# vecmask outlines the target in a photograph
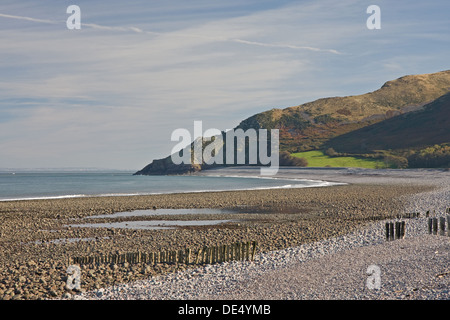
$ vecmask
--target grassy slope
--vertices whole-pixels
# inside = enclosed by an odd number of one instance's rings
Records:
[[[321,151],[310,151],[304,152],[290,154],[293,156],[301,158],[306,158],[308,162],[308,167],[324,167],[328,166],[333,167],[350,167],[369,168],[373,169],[378,168],[384,168],[386,167],[383,161],[379,160],[365,159],[361,159],[353,157],[330,157],[326,155]]]
[[[424,147],[431,145],[446,143],[450,142],[450,93],[448,93],[426,105],[423,110],[413,112],[398,116],[392,118],[331,139],[326,144],[339,152],[358,153],[363,153],[375,150],[381,150]]]

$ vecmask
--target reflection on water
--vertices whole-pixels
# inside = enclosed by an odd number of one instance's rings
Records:
[[[234,222],[234,220],[190,220],[186,221],[182,220],[154,220],[152,221],[126,221],[122,222],[100,223],[92,223],[69,225],[72,227],[79,227],[102,228],[116,228],[139,229],[173,229],[179,226],[199,226],[216,225],[228,222]]]
[[[129,217],[149,216],[170,215],[180,215],[203,214],[229,214],[237,212],[229,209],[211,209],[208,208],[204,209],[157,209],[141,210],[137,210],[129,212],[121,212],[105,215],[98,215],[86,217],[89,218],[106,218]]]
[[[102,239],[110,239],[110,237],[94,238],[96,237],[89,237],[87,238],[64,238],[48,240],[38,240],[31,243],[36,244],[43,244],[50,243],[59,244],[70,243],[74,243],[82,241],[84,242],[95,241]]]

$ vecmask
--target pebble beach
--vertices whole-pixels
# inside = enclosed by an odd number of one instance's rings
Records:
[[[0,258],[0,299],[115,299],[119,300],[142,299],[166,300],[181,299],[449,299],[449,263],[450,242],[448,237],[428,235],[425,212],[429,211],[430,216],[445,216],[445,211],[450,205],[449,172],[442,170],[386,170],[282,168],[275,178],[309,179],[338,182],[343,184],[330,187],[139,196],[65,199],[6,202],[0,202],[2,252]],[[66,287],[67,269],[71,257],[90,254],[104,254],[114,252],[173,250],[214,245],[237,241],[258,241],[258,250],[254,261],[238,261],[209,265],[163,264],[152,266],[142,264],[86,265],[81,268],[82,289],[78,292],[68,291]],[[128,211],[157,208],[211,208],[234,209],[235,213],[190,215],[189,219],[221,219],[229,221],[219,225],[189,226],[165,230],[141,230],[110,228],[77,228],[70,225],[86,222],[88,217]],[[406,238],[388,242],[384,239],[384,224],[410,212],[421,212],[420,218],[406,219]],[[377,265],[381,270],[381,289],[369,290],[365,284],[368,265]],[[200,174],[253,176],[256,171],[251,168],[209,170]],[[181,220],[187,216],[170,215],[154,217],[150,219]],[[109,222],[124,222],[125,217],[108,218]],[[100,217],[88,220],[92,223],[106,220]],[[133,219],[149,220],[148,216]]]

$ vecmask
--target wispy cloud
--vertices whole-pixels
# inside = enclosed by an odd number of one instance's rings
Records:
[[[78,1],[82,11],[82,30],[67,30],[64,18],[68,16],[58,0],[49,0],[44,2],[3,0],[0,16],[0,151],[0,166],[25,166],[30,163],[40,166],[102,166],[138,169],[155,158],[166,156],[174,146],[170,141],[170,131],[182,127],[191,129],[194,120],[203,120],[205,128],[229,129],[248,116],[276,107],[288,107],[323,97],[363,93],[374,90],[388,80],[405,74],[433,72],[448,68],[447,31],[449,2],[438,0],[432,11],[440,11],[440,19],[430,18],[431,14],[420,19],[413,18],[427,11],[428,5],[407,3],[406,17],[402,2],[379,0],[378,4],[382,9],[382,29],[373,33],[365,27],[366,7],[358,0],[246,1],[232,0],[225,2],[198,0],[143,1],[138,0],[98,2],[83,0]]]
[[[232,42],[255,46],[287,49],[300,50],[307,50],[317,52],[325,52],[335,54],[341,54],[338,50],[330,49],[323,49],[310,46],[301,46],[285,44],[281,44],[267,43],[234,38],[204,36],[199,34],[191,34],[175,32],[171,32],[169,36],[176,37],[199,38],[214,41],[219,41]],[[101,30],[119,32],[134,32],[140,34],[145,34],[161,36],[167,35],[168,33],[150,31],[141,29],[141,28],[130,26],[110,26],[92,23],[81,23],[82,27],[86,27]],[[49,24],[59,24],[65,21],[55,21],[51,20],[34,18],[30,17],[5,14],[0,13],[0,17],[12,19],[29,21],[33,22]]]
[[[38,23],[53,24],[57,24],[63,22],[61,21],[57,21],[45,19],[41,19],[23,16],[12,15],[0,13],[0,17],[11,19],[29,21]]]

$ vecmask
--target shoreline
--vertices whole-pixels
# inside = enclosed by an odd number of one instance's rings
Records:
[[[335,182],[320,180],[302,179],[283,177],[278,177],[239,175],[212,175],[208,174],[204,175],[191,174],[185,176],[197,176],[219,178],[265,179],[279,180],[288,182],[291,181],[298,181],[316,183],[312,185],[282,185],[278,186],[256,187],[238,189],[206,190],[173,191],[144,193],[122,193],[100,194],[73,194],[49,196],[40,196],[25,198],[18,198],[0,199],[0,203],[5,202],[27,201],[46,200],[70,199],[77,198],[92,198],[115,197],[123,197],[146,196],[158,195],[175,194],[205,193],[212,192],[225,192],[244,191],[263,190],[282,189],[299,188],[322,187],[326,187],[336,185],[341,185],[346,183]]]
[[[0,202],[0,212],[4,222],[0,229],[3,251],[0,255],[0,278],[5,282],[0,287],[0,299],[31,299],[61,297],[64,291],[68,258],[92,253],[131,252],[137,249],[148,252],[165,249],[198,248],[204,246],[248,240],[259,242],[258,253],[277,251],[344,235],[364,227],[372,222],[394,217],[398,214],[406,212],[407,198],[437,191],[436,178],[421,179],[404,184],[401,180],[389,179],[387,184],[378,179],[345,176],[345,180],[353,179],[355,183],[323,188],[310,188],[196,193],[122,197],[82,198],[12,202]],[[243,208],[240,213],[188,216],[193,220],[233,218],[240,221],[217,226],[185,227],[173,230],[145,230],[69,228],[65,225],[84,221],[85,217],[128,211],[150,209],[159,208]],[[83,287],[87,291],[136,281],[181,270],[191,270],[192,266],[166,264],[150,268],[143,266],[88,266],[82,269]],[[184,220],[186,216],[173,215],[132,219],[151,219]],[[51,243],[53,239],[96,239],[92,241],[65,242]],[[107,221],[124,221],[123,217]],[[19,284],[19,288],[12,289],[14,283]],[[99,218],[88,221],[93,223],[98,222]]]

